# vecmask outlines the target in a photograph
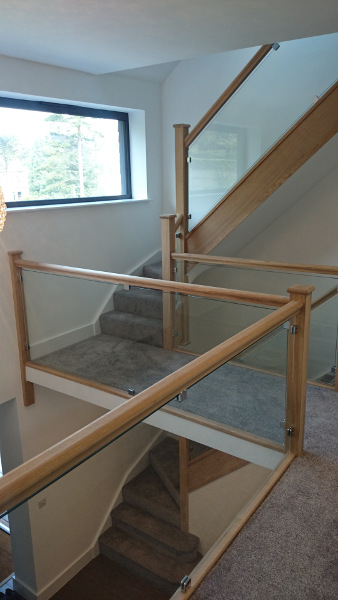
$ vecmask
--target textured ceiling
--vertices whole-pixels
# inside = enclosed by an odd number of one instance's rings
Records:
[[[138,68],[239,48],[256,46],[267,43],[324,34],[338,31],[338,0],[248,0],[155,0],[52,0],[0,0],[0,54],[98,74]]]

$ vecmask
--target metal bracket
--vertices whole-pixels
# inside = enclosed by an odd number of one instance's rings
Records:
[[[177,400],[179,402],[181,402],[187,399],[187,390],[183,390],[179,395],[178,393]]]
[[[292,334],[296,334],[297,332],[297,326],[295,325],[291,325],[290,329],[290,333]]]
[[[190,220],[192,217],[191,213],[190,215],[189,213],[187,216],[187,220],[188,218]]]
[[[287,430],[287,435],[291,437],[294,431],[294,428],[290,426]]]
[[[176,238],[181,239],[183,237],[182,233],[177,232],[175,235]]]
[[[192,160],[190,156],[188,156],[187,159],[187,163],[191,163],[191,159]]]
[[[272,45],[272,49],[276,51],[280,48],[280,44],[279,43],[275,43]]]
[[[181,589],[181,591],[185,592],[186,591],[191,587],[191,578],[187,575],[183,577],[180,583]]]
[[[173,273],[177,273],[178,271],[178,267],[173,267]]]
[[[178,332],[174,330],[173,329],[172,336],[174,337],[178,337]]]
[[[330,372],[336,374],[337,369],[335,365],[333,366],[332,366],[330,371],[332,371]]]
[[[135,389],[131,388],[130,389],[129,387],[128,392],[131,396],[134,396],[136,394]]]
[[[30,345],[29,344],[25,344],[25,346],[24,346],[26,350],[30,350]]]

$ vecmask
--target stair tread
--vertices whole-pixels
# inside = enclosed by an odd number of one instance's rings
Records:
[[[136,341],[141,341],[156,346],[163,346],[163,326],[162,319],[154,318],[131,313],[114,311],[110,311],[100,316],[100,325],[102,333]]]
[[[163,263],[160,262],[151,264],[147,265],[144,265],[143,270],[143,276],[146,277],[158,279],[162,279],[162,264]]]
[[[169,493],[160,479],[155,473],[151,467],[148,467],[123,487],[123,498],[127,503],[147,511],[154,515],[167,521],[176,526],[180,526],[180,513],[177,505]]]
[[[104,533],[99,539],[101,552],[109,557],[109,554],[113,555],[118,554],[142,567],[151,573],[153,573],[158,577],[170,583],[178,586],[183,576],[189,574],[201,559],[201,554],[193,561],[181,562],[171,558],[152,548],[147,544],[134,538],[123,531],[119,530],[113,526]]]
[[[157,290],[152,290],[134,287],[130,287],[129,289],[119,289],[114,292],[114,305],[115,311],[124,312],[162,319],[163,306],[162,299],[162,292]]]
[[[112,518],[119,527],[117,521],[121,522],[129,527],[142,533],[145,538],[154,539],[161,545],[166,546],[175,552],[185,554],[196,552],[198,547],[199,541],[198,537],[192,534],[183,532],[177,527],[153,515],[148,512],[132,506],[124,502],[112,511]]]
[[[169,483],[176,490],[176,494],[171,491],[176,501],[180,486],[179,459],[179,444],[177,440],[171,437],[167,437],[150,450],[150,456],[151,463],[157,475],[161,478],[165,485]],[[190,459],[193,459],[204,454],[210,450],[210,448],[199,443],[190,440],[189,445]]]
[[[179,502],[180,477],[179,470],[179,448],[178,441],[172,438],[168,437],[150,450],[150,461],[156,473],[167,487],[170,486],[169,492],[172,494],[176,502]]]

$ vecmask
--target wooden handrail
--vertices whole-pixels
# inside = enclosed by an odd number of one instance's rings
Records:
[[[311,310],[313,310],[317,308],[328,301],[329,300],[334,297],[338,294],[338,290],[337,286],[335,286],[321,296],[311,304]]]
[[[230,301],[245,302],[252,304],[256,304],[279,307],[287,304],[288,298],[284,296],[254,292],[250,292],[230,289],[223,289],[211,286],[203,286],[171,281],[126,275],[105,272],[51,264],[41,263],[19,259],[14,262],[16,266],[23,269],[37,271],[57,275],[62,275],[75,278],[85,279],[108,283],[123,284],[145,288],[160,290],[164,292],[176,292],[187,295],[192,295]]]
[[[270,51],[272,48],[273,44],[263,45],[223,93],[204,116],[191,131],[186,137],[184,141],[185,148],[188,148],[191,144],[206,126],[214,117],[224,105],[251,74]]]
[[[183,221],[183,214],[178,214],[177,216],[176,214],[175,225],[175,232],[179,228]]]
[[[188,262],[219,265],[230,266],[242,268],[252,268],[272,270],[282,270],[294,272],[300,272],[318,274],[325,274],[334,276],[338,276],[338,268],[337,266],[294,263],[287,263],[270,261],[266,261],[251,259],[247,259],[200,254],[178,253],[173,253],[171,257],[175,260],[182,260]]]
[[[101,449],[154,412],[180,393],[198,381],[300,312],[304,305],[297,301],[290,301],[284,306],[207,352],[124,403],[40,454],[14,469],[0,479],[0,514],[18,505]]]

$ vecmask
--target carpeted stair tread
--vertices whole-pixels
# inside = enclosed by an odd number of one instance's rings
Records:
[[[166,521],[178,527],[180,526],[180,513],[177,505],[167,490],[162,482],[150,466],[145,469],[145,470],[124,486],[122,492],[124,501],[131,505],[147,511],[153,515]]]
[[[160,262],[158,263],[151,264],[143,266],[143,276],[149,278],[158,279],[162,279],[162,263]]]
[[[101,333],[111,335],[117,337],[150,344],[154,346],[163,347],[163,327],[162,320],[124,312],[111,311],[100,315],[100,321]]]
[[[130,289],[119,289],[114,292],[114,307],[115,311],[131,313],[158,319],[162,319],[163,311],[162,296],[162,292],[157,290],[150,290],[142,288],[130,287]]]
[[[177,527],[159,518],[152,515],[148,512],[122,502],[111,514],[113,525],[138,539],[147,543],[157,550],[166,554],[177,560],[184,561],[191,561],[197,558],[199,539],[195,535],[183,532]]]
[[[154,470],[165,486],[170,494],[173,498],[178,506],[180,505],[180,482],[179,471],[179,448],[178,441],[170,437],[167,437],[157,445],[150,450],[150,463]]]
[[[188,575],[198,563],[202,556],[198,556],[196,560],[185,562],[179,562],[152,548],[147,544],[138,540],[124,532],[116,528],[112,527],[101,536],[99,540],[100,552],[109,558],[118,562],[136,574],[167,591],[173,593],[178,587],[180,582],[184,575]]]

